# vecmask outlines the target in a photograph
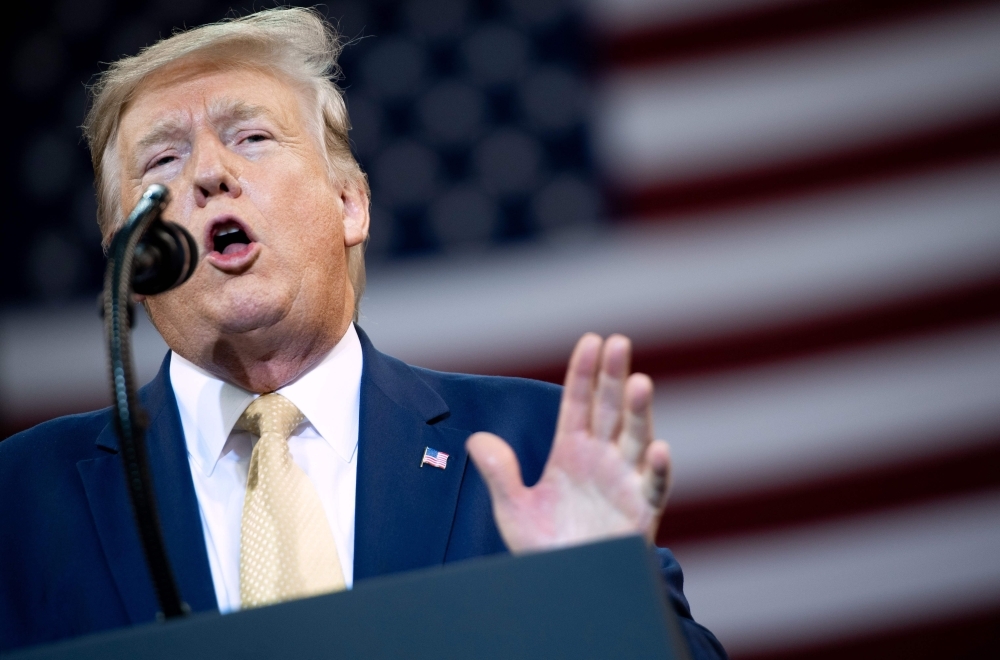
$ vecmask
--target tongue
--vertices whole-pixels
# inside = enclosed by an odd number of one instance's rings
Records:
[[[249,246],[244,243],[233,243],[226,246],[223,250],[223,254],[226,255],[236,254],[246,250]]]

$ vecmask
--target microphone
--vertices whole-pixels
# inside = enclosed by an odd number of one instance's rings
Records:
[[[143,295],[153,295],[167,291],[184,283],[195,271],[198,261],[198,246],[191,234],[177,223],[164,220],[158,215],[169,199],[169,192],[163,185],[153,184],[146,191],[130,218],[143,219],[150,214],[156,214],[136,246],[133,259],[132,288],[135,293]]]
[[[109,371],[114,408],[113,417],[137,529],[161,613],[167,619],[185,615],[191,610],[182,600],[167,553],[156,505],[145,439],[146,416],[139,400],[131,350],[131,326],[134,321],[132,294],[153,295],[164,292],[185,282],[197,267],[198,249],[193,237],[179,225],[159,218],[169,199],[169,190],[164,186],[155,183],[145,190],[139,202],[111,243],[105,277],[103,305],[109,360]]]

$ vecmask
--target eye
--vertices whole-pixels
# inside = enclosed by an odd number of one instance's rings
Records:
[[[268,139],[267,135],[260,133],[254,133],[247,136],[243,139],[244,142],[255,143],[262,142]]]
[[[153,161],[150,167],[152,169],[169,163],[177,159],[172,155],[167,155],[159,158]]]

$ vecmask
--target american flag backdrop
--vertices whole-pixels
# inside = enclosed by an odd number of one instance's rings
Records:
[[[369,283],[359,322],[380,350],[415,364],[438,369],[534,377],[559,382],[573,343],[583,331],[626,333],[635,341],[635,367],[654,377],[656,430],[673,446],[674,490],[657,540],[673,549],[686,573],[685,588],[695,617],[715,632],[734,658],[986,657],[1000,642],[1000,2],[965,0],[591,0],[579,6],[554,0],[512,2],[505,29],[523,31],[529,53],[548,16],[572,12],[566,30],[575,45],[539,65],[540,79],[578,96],[579,112],[565,140],[551,138],[543,105],[532,125],[440,133],[426,142],[387,130],[409,98],[364,82],[383,42],[363,40],[345,64],[348,103],[357,114],[359,156],[372,177],[376,202]],[[61,305],[8,307],[0,318],[0,403],[7,430],[104,402],[106,389],[100,324],[89,300]],[[551,161],[530,183],[489,170],[491,152]],[[155,372],[165,346],[143,317],[134,343],[145,377]],[[478,99],[475,84],[437,88],[444,99]],[[436,168],[435,178],[400,175]],[[471,224],[460,222],[469,209],[482,211]],[[479,145],[462,157],[460,139]],[[560,152],[580,155],[558,166]]]

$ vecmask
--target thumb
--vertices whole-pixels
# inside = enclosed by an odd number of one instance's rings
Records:
[[[494,506],[501,502],[514,499],[524,487],[518,460],[513,450],[502,438],[490,433],[480,432],[472,435],[465,443],[470,456],[486,482]]]

